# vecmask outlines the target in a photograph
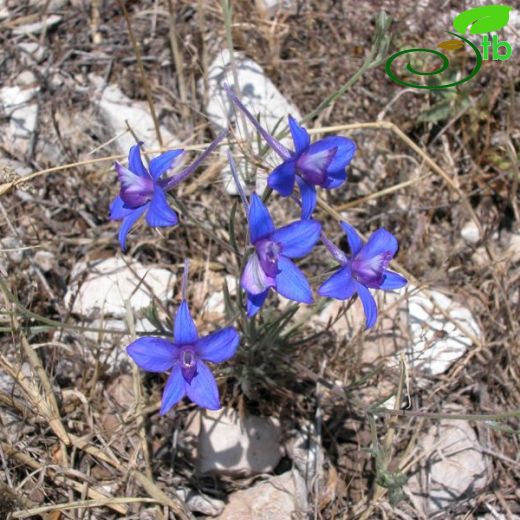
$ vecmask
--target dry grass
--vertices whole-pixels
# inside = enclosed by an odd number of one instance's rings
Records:
[[[383,448],[384,472],[402,474],[424,455],[415,451],[417,437],[434,418],[425,415],[445,412],[447,403],[460,405],[467,414],[493,414],[520,409],[520,379],[518,321],[520,313],[520,262],[506,252],[511,233],[518,233],[519,84],[514,67],[490,63],[461,95],[470,99],[462,112],[456,98],[443,120],[422,123],[418,118],[442,98],[439,94],[406,93],[388,82],[381,67],[369,71],[354,87],[311,123],[317,134],[332,130],[353,136],[360,148],[346,188],[327,195],[318,212],[330,237],[339,238],[337,219],[343,211],[365,234],[382,225],[397,235],[401,246],[397,264],[424,287],[443,288],[472,310],[483,332],[466,354],[424,391],[413,365],[393,370],[364,362],[362,353],[378,333],[339,334],[332,324],[316,328],[306,319],[276,360],[255,359],[267,376],[252,395],[244,393],[235,375],[240,357],[218,378],[226,404],[242,410],[278,416],[287,432],[310,421],[317,426],[326,458],[327,487],[312,497],[315,518],[419,518],[418,514],[406,500],[390,508],[388,490],[379,486],[371,448],[376,437]],[[91,72],[117,84],[130,98],[147,99],[118,1],[78,3],[62,9],[63,22],[34,38],[49,49],[44,62],[29,65],[10,30],[45,16],[44,3],[21,2],[11,9],[11,18],[2,20],[0,74],[7,85],[24,69],[33,69],[40,87],[38,129],[25,156],[14,155],[7,142],[0,146],[3,154],[29,166],[36,174],[15,186],[6,186],[0,199],[1,236],[17,237],[18,261],[3,254],[0,377],[0,463],[0,519],[15,509],[14,519],[40,515],[46,518],[137,518],[145,510],[154,518],[190,516],[175,490],[186,486],[220,498],[250,482],[201,478],[194,471],[184,427],[192,404],[181,404],[171,416],[157,417],[163,377],[146,375],[142,379],[121,354],[115,370],[100,342],[104,335],[112,354],[121,350],[120,334],[97,328],[97,340],[63,302],[73,264],[80,260],[91,262],[118,254],[115,225],[107,220],[107,206],[117,190],[110,165],[116,156],[109,133],[99,120],[86,79]],[[423,40],[443,28],[432,13],[419,13],[415,2],[368,2],[354,9],[345,2],[298,1],[299,9],[271,19],[244,0],[234,2],[233,39],[236,48],[259,62],[279,88],[306,114],[359,69],[373,32],[373,15],[382,6],[395,16],[393,29],[396,40],[434,47],[435,39]],[[192,0],[155,2],[126,2],[158,117],[179,139],[202,146],[211,136],[197,82],[204,81],[208,63],[225,44],[224,17],[219,3]],[[134,236],[128,255],[147,265],[155,264],[179,274],[184,256],[192,259],[192,281],[207,285],[217,276],[239,274],[234,257],[190,223],[160,235],[147,230]],[[461,502],[452,517],[471,518],[495,510],[509,518],[519,514],[518,416],[502,422],[472,421],[492,464],[492,484],[483,496]],[[185,202],[196,219],[210,224],[219,239],[228,240],[229,199],[224,193],[214,164],[184,187]],[[374,389],[392,393],[396,388],[424,415],[370,415],[369,409],[381,396]],[[323,251],[320,247],[303,264],[315,281],[322,277]],[[461,238],[461,228],[472,219],[481,230],[481,242],[471,246]],[[35,257],[43,249],[56,257],[50,270],[43,270]],[[274,197],[271,208],[278,221],[287,218],[283,203]],[[158,302],[160,318],[167,319],[176,303]],[[451,1],[445,9],[463,10],[459,2]],[[413,29],[406,22],[413,18],[424,20]]]

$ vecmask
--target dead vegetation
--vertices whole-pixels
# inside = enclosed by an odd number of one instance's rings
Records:
[[[516,73],[519,59],[514,54],[511,62],[488,63],[469,86],[447,93],[407,92],[387,79],[381,66],[367,72],[357,84],[312,122],[310,126],[354,125],[335,130],[355,138],[359,149],[346,187],[328,194],[318,211],[328,235],[340,240],[336,217],[346,218],[367,233],[383,225],[400,239],[399,264],[421,287],[443,289],[453,301],[470,308],[482,333],[446,373],[425,376],[406,357],[400,366],[387,366],[380,344],[407,345],[408,336],[396,337],[397,314],[390,305],[383,314],[392,323],[367,334],[358,329],[356,309],[338,307],[317,321],[322,309],[293,318],[302,326],[270,352],[242,353],[218,374],[223,401],[240,412],[279,417],[285,434],[311,423],[324,455],[324,481],[309,488],[314,518],[425,518],[401,492],[405,481],[430,455],[417,449],[419,437],[444,413],[487,414],[492,418],[470,421],[489,464],[486,489],[475,497],[468,494],[446,513],[449,518],[513,518],[520,513],[519,414],[495,419],[490,416],[520,410],[519,324],[520,282],[518,171],[520,85]],[[0,465],[0,518],[61,518],[188,518],[191,514],[175,490],[189,488],[220,499],[251,484],[251,479],[210,478],[196,475],[185,427],[192,404],[180,404],[172,415],[158,417],[162,375],[139,375],[122,352],[130,330],[114,331],[107,316],[92,324],[75,315],[64,300],[74,266],[79,260],[92,264],[119,254],[115,224],[108,221],[108,205],[117,190],[111,164],[117,151],[97,110],[95,92],[88,79],[93,74],[118,85],[130,99],[147,100],[118,1],[27,2],[7,2],[9,16],[0,19],[0,75],[3,85],[16,85],[24,71],[30,71],[38,88],[36,131],[24,145],[2,138],[0,149],[1,183],[10,183],[22,165],[32,173],[66,164],[73,166],[39,175],[0,195],[1,250]],[[306,114],[356,73],[371,43],[375,13],[382,7],[393,16],[394,44],[434,46],[446,22],[431,5],[421,12],[415,2],[374,2],[298,1],[272,18],[248,0],[233,2],[233,38],[235,48],[260,63],[279,89]],[[204,81],[209,62],[227,45],[221,3],[192,0],[126,2],[160,122],[185,144],[204,144],[213,136],[204,111]],[[227,275],[239,275],[235,257],[190,222],[161,234],[146,230],[136,234],[127,257],[179,274],[184,256],[192,259],[194,308],[205,318],[203,291]],[[231,202],[214,170],[195,191],[196,177],[184,188],[185,202],[198,221],[210,223],[218,239],[227,240]],[[323,274],[323,247],[305,260],[305,270],[317,281]],[[18,27],[43,20],[55,14],[61,21],[37,33],[16,33]],[[167,329],[175,301],[154,301],[155,314]],[[397,394],[398,417],[376,410],[390,394]],[[273,215],[284,219],[284,205],[274,198]],[[31,54],[20,44],[39,44],[42,55]],[[450,1],[442,9],[463,11],[462,2]],[[478,231],[476,241],[463,238],[468,226]],[[266,310],[269,316],[280,310],[274,297]],[[145,316],[129,314],[126,327]],[[276,472],[282,473],[291,462],[285,457]],[[10,116],[0,113],[0,122],[5,130]]]

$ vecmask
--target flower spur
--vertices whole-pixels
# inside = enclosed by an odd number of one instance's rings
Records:
[[[299,125],[293,117],[289,115],[289,127],[294,145],[294,151],[289,150],[266,131],[238,98],[231,88],[226,86],[226,92],[231,100],[244,114],[267,143],[284,161],[272,171],[268,178],[268,185],[284,197],[291,195],[296,181],[300,189],[302,209],[302,219],[310,218],[316,206],[316,186],[328,189],[338,188],[346,179],[346,168],[350,163],[356,151],[356,145],[351,139],[339,136],[329,136],[311,143],[309,134],[305,128]]]

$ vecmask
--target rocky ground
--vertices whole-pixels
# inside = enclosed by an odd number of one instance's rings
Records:
[[[143,227],[131,235],[125,256],[117,241],[117,224],[108,220],[108,206],[118,190],[112,161],[124,158],[137,137],[157,152],[159,143],[122,8],[116,0],[0,1],[0,268],[2,296],[0,311],[0,518],[188,518],[209,516],[228,520],[314,518],[445,518],[520,519],[518,420],[520,401],[518,318],[520,307],[520,216],[518,208],[519,91],[518,71],[519,19],[515,12],[504,33],[514,50],[510,61],[485,63],[477,78],[456,90],[425,92],[401,87],[388,80],[382,65],[369,69],[348,91],[307,123],[319,137],[329,125],[359,145],[345,187],[326,194],[318,215],[331,239],[341,240],[336,214],[367,234],[383,225],[399,238],[398,266],[411,280],[406,290],[377,296],[380,315],[376,328],[365,332],[361,304],[324,301],[296,310],[280,298],[270,298],[258,331],[272,330],[277,315],[295,312],[289,325],[271,340],[242,346],[239,355],[216,372],[224,406],[219,412],[203,412],[186,400],[162,418],[158,415],[164,375],[139,373],[124,350],[136,333],[168,331],[179,299],[183,258],[192,259],[188,297],[202,333],[229,323],[229,300],[236,299],[237,261],[218,241],[229,241],[229,214],[237,198],[226,162],[228,146],[239,160],[243,147],[234,140],[245,132],[225,99],[223,84],[238,83],[245,103],[271,130],[289,113],[300,120],[352,77],[370,52],[379,10],[392,16],[390,52],[403,47],[435,47],[456,14],[469,6],[457,1],[437,2],[370,2],[239,0],[233,3],[231,31],[226,31],[226,15],[221,3],[192,0],[149,0],[126,2],[165,146],[201,150],[225,127],[233,128],[233,137],[176,193],[194,218],[208,226],[214,239],[191,221],[159,233]],[[262,191],[273,158],[268,155],[256,171],[238,161],[246,189]],[[315,282],[331,266],[321,245],[303,263]],[[270,207],[277,223],[298,217],[279,197],[272,197]],[[239,240],[245,238],[242,217],[235,221]],[[231,61],[228,36],[236,49]]]

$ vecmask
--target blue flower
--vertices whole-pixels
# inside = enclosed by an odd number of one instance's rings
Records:
[[[219,330],[199,339],[196,326],[191,316],[186,301],[183,299],[176,315],[174,327],[174,341],[153,337],[141,337],[127,347],[127,352],[140,368],[152,372],[161,372],[172,369],[163,393],[160,414],[163,415],[186,395],[195,403],[204,408],[215,410],[220,408],[220,399],[217,385],[213,375],[204,361],[219,363],[227,360],[234,355],[239,343],[239,336],[235,329],[230,327]]]
[[[369,290],[370,289],[393,290],[401,288],[407,284],[407,280],[400,275],[387,269],[398,248],[397,240],[392,234],[383,228],[376,230],[369,238],[365,245],[354,228],[343,221],[341,225],[347,237],[351,253],[349,257],[322,235],[323,240],[328,250],[341,265],[331,277],[322,284],[318,291],[319,296],[329,297],[344,301],[357,293],[361,300],[366,318],[366,328],[372,328],[377,318],[377,307],[374,299]]]
[[[282,158],[283,162],[274,169],[268,178],[268,185],[282,196],[289,196],[293,192],[295,181],[299,185],[302,207],[302,218],[306,219],[311,217],[316,205],[316,185],[327,189],[338,188],[346,179],[346,168],[350,163],[356,151],[356,145],[351,139],[339,136],[328,136],[311,144],[309,135],[306,129],[298,124],[293,117],[289,116],[289,126],[294,144],[294,151],[288,150],[264,129],[240,101],[231,89],[227,88],[227,93],[231,100],[246,116],[274,151]]]
[[[119,233],[119,240],[122,250],[126,251],[126,237],[131,228],[142,215],[146,214],[146,223],[152,227],[158,227],[175,226],[178,222],[178,217],[175,211],[168,205],[166,197],[167,191],[177,185],[188,177],[216,147],[225,136],[227,132],[223,132],[194,162],[178,174],[171,177],[161,179],[162,175],[170,169],[177,158],[182,154],[184,150],[170,150],[156,157],[151,160],[149,170],[145,167],[141,159],[140,148],[141,143],[135,145],[130,148],[127,168],[116,161],[115,167],[121,186],[120,194],[112,201],[110,208],[110,220],[123,220]]]
[[[289,259],[294,258],[300,258],[308,254],[319,239],[321,228],[320,223],[314,220],[300,220],[275,230],[271,216],[259,197],[254,192],[251,197],[248,214],[250,240],[255,249],[248,259],[241,278],[241,285],[247,293],[247,313],[250,318],[261,308],[267,297],[271,288],[286,298],[300,302],[313,303],[312,291],[306,278],[296,265]]]

